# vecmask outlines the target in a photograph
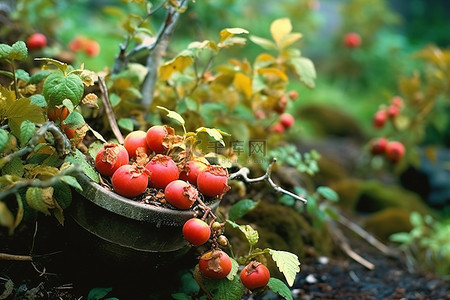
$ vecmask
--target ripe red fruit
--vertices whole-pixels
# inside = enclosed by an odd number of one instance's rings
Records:
[[[281,124],[282,124],[284,128],[288,129],[288,128],[292,127],[295,121],[294,117],[290,114],[288,113],[284,113],[280,116],[279,120]]]
[[[344,45],[349,48],[356,48],[360,46],[362,42],[360,35],[357,33],[352,32],[344,35],[343,40]]]
[[[132,198],[144,193],[148,185],[148,175],[144,168],[133,165],[126,164],[118,168],[114,173],[111,179],[114,191],[122,196]]]
[[[285,131],[285,127],[280,123],[279,122],[274,124],[273,124],[271,128],[271,132],[277,133],[281,133],[280,134],[284,132]]]
[[[26,44],[29,50],[31,51],[35,50],[39,50],[47,46],[47,39],[44,34],[40,33],[35,33],[28,37]]]
[[[150,150],[148,147],[146,140],[146,132],[141,130],[131,132],[125,137],[124,142],[124,146],[128,152],[130,158],[135,158],[137,155],[137,150],[141,153],[146,153],[147,155],[150,154]]]
[[[63,106],[61,107],[49,107],[47,110],[47,115],[49,120],[55,122],[59,121],[60,122],[61,122],[66,119],[69,114],[69,111],[67,107]]]
[[[399,96],[396,96],[391,99],[391,105],[393,105],[399,108],[402,107],[403,103],[403,99]]]
[[[370,142],[370,150],[373,155],[385,154],[386,146],[388,142],[388,141],[385,137],[382,137],[375,139]]]
[[[227,254],[223,251],[219,249],[209,251],[202,255],[199,261],[199,270],[202,275],[208,278],[213,279],[219,279],[224,278],[230,273],[232,266],[231,260]]]
[[[165,126],[159,125],[155,125],[150,128],[146,133],[146,141],[149,148],[156,153],[164,153],[167,149],[164,145],[163,143],[164,139],[168,134],[168,132]]]
[[[391,163],[396,163],[402,159],[405,153],[405,149],[404,145],[400,142],[396,141],[391,141],[386,145],[386,149],[385,152],[386,156]]]
[[[275,111],[280,114],[282,114],[286,109],[287,104],[288,100],[286,96],[282,96],[276,104],[274,108],[274,112]]]
[[[75,52],[82,51],[85,49],[86,49],[86,45],[88,41],[88,40],[86,37],[82,36],[76,36],[69,44],[69,48],[70,50]]]
[[[400,110],[400,108],[398,106],[391,104],[387,109],[387,114],[389,117],[390,118],[395,118],[398,114],[399,116]]]
[[[386,110],[380,110],[376,112],[373,119],[373,126],[376,128],[381,128],[385,125],[387,118],[387,114]]]
[[[219,196],[220,198],[231,188],[227,185],[228,175],[228,171],[224,167],[217,165],[210,165],[199,173],[197,179],[197,187],[203,194],[207,196],[214,197]]]
[[[164,191],[165,197],[167,202],[180,209],[189,209],[195,202],[199,195],[197,189],[190,184],[185,181],[181,180],[174,180],[167,184]]]
[[[298,96],[298,92],[295,90],[291,90],[288,94],[289,98],[292,100],[297,100]]]
[[[150,171],[149,184],[150,186],[163,189],[171,182],[179,178],[179,173],[178,168],[174,161],[170,157],[165,155],[158,154],[149,161],[145,167]]]
[[[192,184],[197,185],[197,181],[198,175],[199,173],[207,168],[206,164],[200,161],[196,160],[192,160],[187,162],[185,169],[180,174],[179,178],[186,181],[190,182]]]
[[[61,129],[63,130],[65,134],[68,138],[69,139],[71,139],[75,137],[76,131],[78,129],[74,128],[70,128],[68,125],[64,124],[62,126],[61,124]]]
[[[112,176],[116,170],[120,167],[129,163],[129,157],[128,153],[125,148],[121,145],[114,143],[105,143],[101,149],[97,153],[95,160],[95,166],[98,172],[105,176]]]
[[[202,220],[197,218],[190,218],[183,226],[182,231],[184,238],[188,241],[193,245],[197,246],[206,243],[209,239],[211,234],[211,230],[208,224]]]
[[[240,279],[244,286],[250,290],[252,290],[266,286],[269,281],[270,277],[270,273],[266,266],[257,261],[253,261],[246,265],[240,274]]]
[[[88,56],[93,57],[97,56],[100,52],[100,47],[99,43],[95,40],[90,39],[86,41],[84,51],[85,49],[85,52]]]

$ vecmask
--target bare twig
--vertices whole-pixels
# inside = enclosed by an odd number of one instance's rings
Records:
[[[120,144],[123,144],[124,140],[123,136],[119,128],[114,112],[110,103],[108,92],[105,82],[104,77],[100,76],[98,78],[100,90],[102,91],[101,98],[102,104],[104,105],[108,120],[111,128],[115,136]]]
[[[271,176],[272,167],[276,161],[276,158],[273,158],[267,169],[265,174],[262,176],[255,178],[249,178],[248,176],[250,172],[250,170],[249,169],[245,167],[234,173],[230,174],[228,178],[231,180],[240,177],[242,178],[244,182],[249,183],[259,182],[263,181],[267,181],[275,191],[285,194],[292,197],[297,200],[302,201],[305,205],[308,201],[303,197],[299,195],[295,194],[280,187],[274,183],[270,176]]]
[[[17,255],[4,253],[0,253],[0,260],[20,261],[26,261],[30,262],[33,261],[32,257],[28,255]]]

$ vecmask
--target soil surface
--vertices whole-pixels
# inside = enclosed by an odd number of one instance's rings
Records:
[[[89,258],[88,254],[76,253],[68,241],[64,227],[56,225],[47,217],[40,222],[36,234],[34,226],[18,228],[15,236],[11,237],[4,233],[0,233],[0,252],[19,255],[26,257],[33,246],[33,261],[0,260],[0,299],[57,299],[87,299],[88,292],[95,288],[113,288],[108,296],[122,300],[131,299],[171,299],[171,294],[180,291],[181,283],[179,279],[182,272],[190,269],[195,263],[195,253],[189,253],[184,260],[175,267],[166,267],[155,271],[147,272],[143,268],[138,269],[133,266],[118,270],[112,265],[100,265],[95,258]],[[379,299],[388,300],[392,299],[425,300],[450,300],[450,283],[432,274],[423,272],[410,272],[402,257],[387,257],[361,240],[352,241],[353,249],[376,266],[374,270],[369,270],[346,256],[338,254],[331,258],[310,257],[302,260],[301,270],[292,288],[294,299],[310,300],[315,299],[365,299],[372,300]],[[246,296],[247,299],[282,299],[270,291],[262,295],[254,295]]]

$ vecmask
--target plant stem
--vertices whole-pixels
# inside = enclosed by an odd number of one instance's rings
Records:
[[[104,77],[100,76],[99,75],[98,80],[100,89],[102,93],[100,99],[101,97],[102,104],[104,105],[107,116],[109,123],[110,126],[115,136],[120,144],[123,144],[124,140],[123,136],[120,130],[113,110],[110,102],[107,88],[105,82]]]

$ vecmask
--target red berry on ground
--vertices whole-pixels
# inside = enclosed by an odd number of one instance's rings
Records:
[[[270,273],[266,266],[256,261],[253,261],[246,265],[240,274],[240,279],[244,286],[250,290],[256,290],[254,289],[265,287],[269,281],[270,277]]]
[[[198,197],[199,197],[197,189],[187,182],[182,180],[175,180],[167,184],[164,191],[165,197],[167,202],[180,209],[189,209],[195,202]]]
[[[405,153],[405,149],[404,145],[400,142],[396,141],[391,141],[386,145],[386,149],[385,152],[386,156],[391,163],[396,163],[402,159]]]
[[[211,234],[211,230],[208,224],[202,220],[197,218],[190,218],[183,226],[182,231],[184,238],[192,244],[196,246],[204,244],[209,240]]]
[[[146,140],[146,132],[141,130],[131,132],[125,137],[124,142],[124,146],[128,152],[130,158],[134,158],[137,156],[138,152],[143,153],[150,154],[150,150],[148,147]]]
[[[199,270],[202,275],[208,278],[213,279],[219,279],[224,278],[230,273],[232,266],[231,260],[227,254],[223,251],[219,249],[209,251],[202,255],[199,261]]]
[[[95,167],[99,173],[105,176],[112,176],[116,170],[120,167],[129,163],[129,156],[127,150],[121,145],[114,143],[105,143],[101,149],[97,153],[95,160]]]
[[[380,110],[376,112],[373,119],[373,126],[376,128],[381,128],[385,125],[387,118],[387,114],[386,110]]]
[[[230,188],[227,183],[228,179],[228,171],[224,167],[217,165],[209,165],[204,170],[200,172],[197,178],[197,186],[201,193],[202,193],[206,196],[214,197],[218,196],[221,198]]]
[[[375,139],[370,142],[370,150],[373,155],[385,154],[386,146],[388,142],[388,141],[385,137],[382,137]]]
[[[207,168],[206,164],[200,161],[196,160],[190,160],[192,161],[188,161],[185,167],[185,171],[184,169],[180,174],[179,178],[183,180],[187,181],[194,185],[197,185],[197,181],[198,175],[199,173]]]
[[[175,180],[179,179],[179,171],[177,166],[170,156],[162,155],[163,154],[158,154],[149,161],[145,167],[150,171],[149,185],[155,188],[163,189],[170,183]]]
[[[31,51],[35,50],[39,50],[47,46],[47,39],[45,35],[41,33],[35,33],[28,37],[28,38],[26,42],[27,48]]]
[[[130,198],[135,197],[145,192],[148,185],[148,175],[144,168],[137,167],[136,165],[130,165],[126,164],[118,168],[114,173],[111,179],[114,191],[118,194]]]
[[[164,139],[168,134],[168,132],[165,126],[159,125],[155,125],[148,129],[146,133],[146,141],[149,148],[154,152],[159,154],[164,153],[167,149],[164,145],[163,143]]]
[[[295,121],[294,117],[290,114],[288,113],[284,113],[280,116],[279,120],[281,124],[282,124],[285,129],[292,127]]]

